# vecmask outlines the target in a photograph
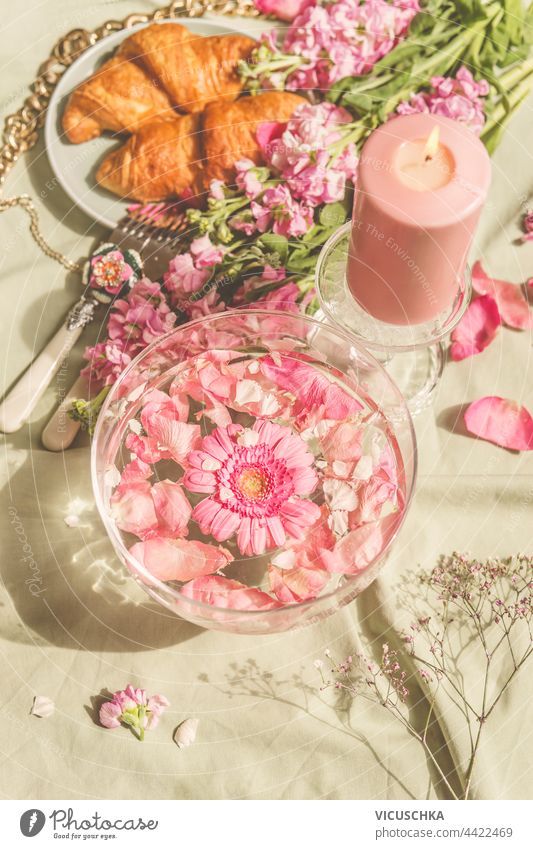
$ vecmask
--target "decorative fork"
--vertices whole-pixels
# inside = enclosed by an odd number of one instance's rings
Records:
[[[136,204],[128,208],[128,215],[121,220],[105,244],[95,251],[84,267],[83,281],[86,285],[84,293],[67,315],[63,324],[0,404],[0,430],[9,433],[16,431],[27,421],[50,381],[65,360],[86,326],[96,319],[102,304],[108,305],[145,273],[153,280],[160,278],[177,251],[177,243],[188,224],[185,214],[179,211],[178,204]],[[87,389],[84,379],[80,377],[63,399],[42,433],[43,444],[50,450],[59,451],[71,444],[80,425],[68,418],[67,411],[73,398],[83,396]]]

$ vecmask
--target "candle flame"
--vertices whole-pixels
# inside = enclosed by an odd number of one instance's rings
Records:
[[[424,150],[424,160],[426,161],[431,160],[436,153],[438,149],[439,144],[440,132],[439,126],[438,125],[433,128],[427,140]]]

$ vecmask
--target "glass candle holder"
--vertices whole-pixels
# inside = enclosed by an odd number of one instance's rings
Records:
[[[442,343],[461,319],[469,303],[472,290],[470,272],[468,266],[462,278],[458,278],[456,296],[449,305],[428,321],[412,324],[391,323],[378,318],[363,307],[353,294],[347,279],[347,264],[350,248],[351,221],[335,233],[324,246],[318,260],[316,272],[316,287],[321,309],[327,321],[355,338],[374,354],[394,380],[405,399],[411,413],[416,414],[430,404],[444,366],[444,350]],[[420,285],[420,299],[432,298],[430,280],[427,286]]]

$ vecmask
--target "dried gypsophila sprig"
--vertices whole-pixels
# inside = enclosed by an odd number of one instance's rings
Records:
[[[420,574],[420,581],[428,590],[428,601],[436,602],[436,612],[430,616],[420,616],[412,623],[410,632],[403,635],[404,651],[397,651],[384,644],[380,664],[360,653],[341,662],[332,661],[331,679],[324,677],[322,661],[317,661],[323,680],[323,688],[333,687],[355,696],[362,696],[387,708],[421,744],[453,798],[470,799],[473,770],[483,730],[489,717],[516,675],[530,657],[533,649],[531,624],[533,609],[532,558],[520,555],[500,560],[492,559],[482,562],[456,552],[450,556],[442,557],[432,572]],[[449,687],[468,724],[471,751],[459,794],[452,786],[428,742],[428,731],[433,717],[437,693],[442,685]],[[480,643],[485,661],[480,704],[474,704],[466,694],[461,682],[456,660],[450,649],[452,632],[457,633],[464,628],[471,639]],[[412,681],[433,685],[423,730],[416,729],[406,709],[409,695],[408,683]],[[511,669],[502,682],[493,693],[491,673],[496,661],[504,659]],[[528,637],[525,649],[518,653],[510,637],[517,625],[524,628]],[[412,659],[419,664],[418,675],[406,672]],[[470,722],[475,722],[478,728],[472,734]]]

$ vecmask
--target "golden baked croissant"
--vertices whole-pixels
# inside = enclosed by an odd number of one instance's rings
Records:
[[[258,95],[244,98],[230,104],[212,104],[205,110],[203,125],[204,182],[206,189],[212,179],[231,180],[234,173],[234,163],[240,159],[247,158],[260,165],[263,161],[256,135],[258,127],[261,123],[278,121],[283,122],[288,120],[297,107],[307,101],[301,96],[286,92],[269,91]]]
[[[238,61],[247,57],[255,45],[253,38],[241,35],[202,36],[191,32],[178,23],[151,24],[135,32],[122,43],[120,53],[127,58],[140,64],[166,91],[174,107],[183,112],[201,112],[207,104],[215,101],[236,99],[243,90],[243,84],[236,71]]]
[[[70,96],[63,115],[63,128],[68,139],[74,143],[80,143],[99,136],[104,130],[133,132],[146,123],[157,117],[174,113],[166,91],[155,86],[150,78],[142,68],[131,62],[126,60],[120,54],[108,61],[92,76],[78,87]]]
[[[263,158],[256,137],[257,126],[266,121],[286,121],[299,104],[307,102],[301,97],[287,92],[267,92],[253,97],[244,97],[229,105],[214,104],[207,107],[203,115],[196,114],[148,124],[130,138],[124,145],[105,157],[95,175],[99,184],[120,196],[146,202],[178,197],[187,187],[196,194],[205,191],[214,177],[230,182],[234,173],[234,162],[246,157],[260,164]]]
[[[124,145],[108,154],[99,166],[96,176],[99,184],[121,197],[146,201],[157,201],[179,196],[195,183],[201,158],[201,115],[195,114],[152,122],[130,137]]]
[[[63,117],[63,129],[70,142],[79,143],[97,137],[105,130],[132,132],[157,117],[167,117],[174,113],[174,108],[183,112],[200,112],[209,101],[235,99],[242,90],[242,84],[236,72],[237,62],[249,54],[255,43],[253,39],[240,35],[199,37],[177,23],[153,24],[134,33],[123,41],[116,55],[71,93]]]

